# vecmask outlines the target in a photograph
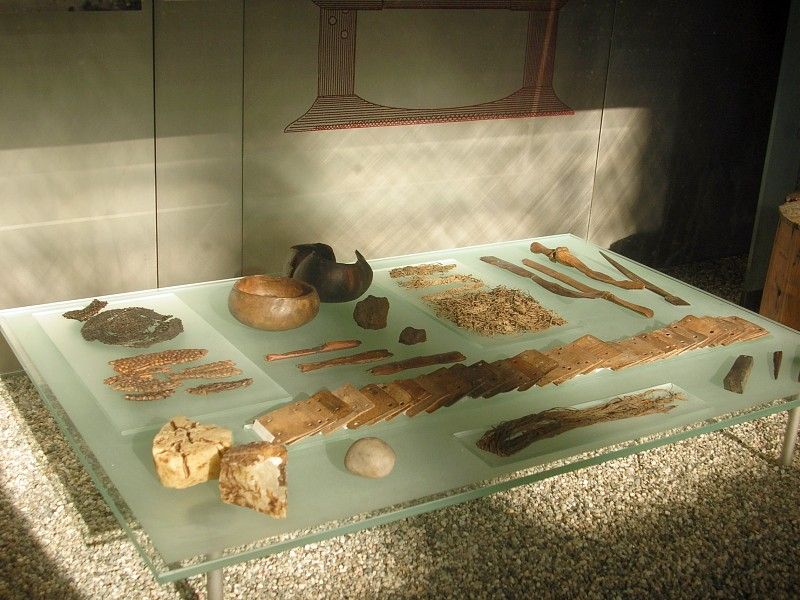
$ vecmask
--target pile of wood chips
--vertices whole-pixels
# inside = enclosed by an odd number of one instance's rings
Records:
[[[439,317],[448,319],[458,326],[485,336],[539,331],[565,324],[566,320],[554,312],[541,306],[532,296],[520,290],[499,286],[489,290],[475,290],[453,295],[429,296],[424,299],[432,306]]]

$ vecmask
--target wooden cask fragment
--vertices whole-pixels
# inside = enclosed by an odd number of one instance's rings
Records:
[[[780,208],[780,218],[774,241],[759,312],[767,317],[796,329],[800,330],[800,193],[794,193]]]

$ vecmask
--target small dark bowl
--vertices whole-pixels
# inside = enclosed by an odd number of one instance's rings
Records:
[[[242,278],[236,281],[229,295],[228,306],[231,313],[236,319],[248,326],[263,330],[278,331],[293,329],[311,321],[319,312],[320,300],[315,288],[303,282],[286,277],[276,277],[265,275],[255,275]]]
[[[312,285],[317,291],[322,302],[346,302],[356,299],[365,293],[372,283],[373,273],[369,264],[359,252],[355,251],[356,263],[337,263],[332,248],[324,243],[292,245],[292,254],[289,259],[287,269],[288,276]]]

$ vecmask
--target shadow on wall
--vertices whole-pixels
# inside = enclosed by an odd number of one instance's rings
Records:
[[[612,243],[610,248],[654,267],[748,253],[757,204],[789,2],[765,3],[717,3],[692,7],[676,2],[618,5],[609,76],[607,106],[651,106],[651,135],[644,148],[640,165],[641,187],[631,212],[634,233]],[[602,186],[603,172],[598,172],[598,186]],[[636,48],[640,53],[632,59],[630,52]]]

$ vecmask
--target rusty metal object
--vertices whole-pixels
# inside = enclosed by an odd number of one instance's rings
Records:
[[[355,253],[357,262],[348,264],[337,262],[332,248],[322,243],[296,245],[291,247],[292,253],[287,263],[287,276],[308,283],[316,289],[322,302],[346,302],[356,299],[365,293],[372,283],[373,270],[357,249]]]
[[[254,383],[252,378],[239,379],[241,380],[209,383],[189,388],[185,392],[195,395],[204,395],[226,391],[246,387]]]
[[[243,324],[262,330],[281,331],[297,328],[311,321],[319,312],[320,299],[316,290],[308,283],[286,277],[276,277],[265,275],[255,275],[242,278],[235,282],[228,299],[228,307],[232,315]]]
[[[171,315],[163,315],[150,309],[139,307],[118,308],[98,313],[86,320],[81,330],[81,335],[88,341],[96,340],[105,344],[139,348],[145,348],[157,343],[172,339],[184,330],[180,319]]]
[[[636,280],[617,280],[601,272],[593,270],[570,252],[569,248],[561,246],[554,249],[551,249],[537,242],[533,242],[530,247],[531,252],[542,254],[548,257],[551,261],[575,268],[588,277],[595,280],[599,281],[625,289],[642,289],[646,286],[640,281]]]
[[[393,356],[393,354],[386,349],[378,349],[359,353],[351,355],[314,363],[301,363],[296,366],[304,373],[311,371],[335,366],[354,365],[372,362]]]
[[[354,348],[360,345],[362,341],[355,339],[350,340],[336,340],[324,343],[315,347],[295,350],[284,353],[275,353],[266,355],[265,360],[269,362],[273,361],[300,357],[314,354]]]
[[[131,357],[123,358],[110,361],[109,364],[117,373],[128,374],[139,373],[145,371],[150,371],[171,365],[192,362],[205,356],[209,353],[207,349],[176,349],[144,354]]]
[[[668,302],[674,305],[683,306],[689,306],[688,302],[651,283],[637,275],[603,252],[599,252],[607,261],[624,275],[632,280],[641,282],[645,288],[663,297]]]
[[[97,314],[104,308],[106,307],[108,303],[97,299],[93,299],[90,304],[82,309],[68,311],[62,314],[63,317],[83,322]]]

